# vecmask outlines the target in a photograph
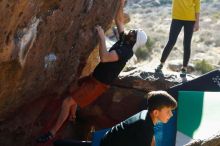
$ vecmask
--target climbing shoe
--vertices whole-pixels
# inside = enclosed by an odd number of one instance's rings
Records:
[[[44,143],[48,141],[49,140],[53,139],[54,136],[53,135],[49,130],[48,132],[44,134],[39,136],[36,140],[37,143]]]
[[[185,78],[187,73],[186,69],[182,68],[180,73],[180,77],[183,78]]]
[[[155,73],[158,73],[163,74],[162,70],[163,66],[161,63],[160,66],[159,64],[155,70]]]

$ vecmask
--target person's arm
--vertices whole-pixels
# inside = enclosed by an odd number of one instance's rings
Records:
[[[103,62],[111,62],[118,61],[119,59],[119,58],[115,50],[113,50],[110,52],[107,51],[106,43],[105,40],[105,36],[104,31],[101,26],[96,26],[96,29],[98,33],[99,37],[99,51],[100,61]]]
[[[196,20],[194,26],[194,32],[198,31],[199,29],[199,19],[200,13],[196,13],[195,16],[196,14]]]
[[[125,0],[120,0],[120,5],[115,17],[115,23],[117,27],[118,33],[119,34],[123,32],[124,32],[124,14],[123,9],[125,2]]]
[[[152,139],[151,146],[155,146],[156,145],[155,140],[155,135]]]
[[[195,0],[195,15],[196,19],[194,27],[194,31],[198,31],[199,29],[199,24],[200,10],[200,0]]]

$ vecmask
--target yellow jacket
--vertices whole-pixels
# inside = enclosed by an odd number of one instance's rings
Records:
[[[172,19],[182,20],[195,21],[196,19],[195,14],[200,12],[200,0],[173,0],[172,11]]]

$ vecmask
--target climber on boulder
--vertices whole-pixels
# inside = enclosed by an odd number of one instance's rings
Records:
[[[116,15],[115,20],[120,37],[119,41],[118,41],[111,47],[109,51],[108,51],[106,46],[104,30],[99,25],[95,27],[99,38],[99,49],[100,63],[96,67],[91,75],[80,79],[80,83],[77,88],[73,91],[71,90],[68,96],[64,100],[62,104],[61,111],[55,124],[47,133],[40,136],[35,140],[39,143],[43,143],[46,142],[54,137],[65,121],[70,117],[75,118],[76,108],[77,110],[77,105],[81,108],[83,108],[90,104],[95,100],[108,89],[111,84],[118,76],[126,64],[126,62],[134,55],[134,50],[140,47],[144,46],[147,40],[147,36],[143,30],[139,29],[131,30],[126,33],[124,32],[123,13],[123,6],[125,0],[121,0],[121,4],[117,14]]]

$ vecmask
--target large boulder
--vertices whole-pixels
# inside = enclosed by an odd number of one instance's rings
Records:
[[[65,90],[70,83],[74,84],[81,75],[82,70],[86,63],[87,58],[96,46],[98,39],[94,27],[98,24],[102,26],[106,31],[109,28],[119,5],[119,0],[113,0],[51,0],[47,1],[41,0],[36,1],[30,0],[25,0],[19,1],[15,0],[9,1],[4,0],[0,2],[0,94],[0,146],[15,146],[35,145],[34,140],[35,136],[42,132],[41,128],[46,126],[49,118],[52,121],[56,114],[52,115],[48,113],[58,113],[59,107],[61,100],[60,96]]]
[[[186,146],[219,146],[220,144],[220,133],[218,133],[214,135],[209,138],[202,140],[195,140],[185,145]]]

